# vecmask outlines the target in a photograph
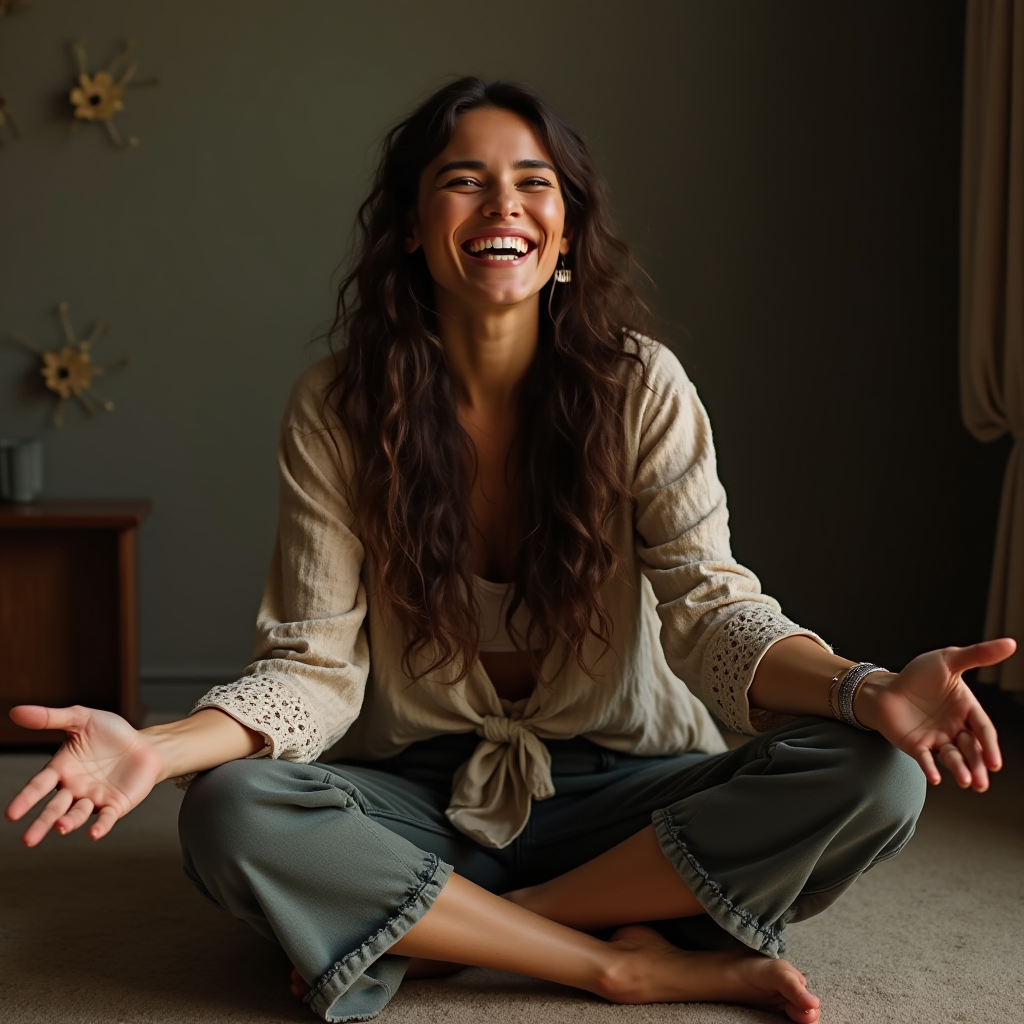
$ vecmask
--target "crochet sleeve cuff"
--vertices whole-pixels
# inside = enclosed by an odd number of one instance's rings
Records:
[[[312,761],[323,749],[325,744],[314,717],[302,696],[280,681],[269,677],[256,675],[246,677],[234,683],[214,687],[198,701],[190,711],[190,715],[207,708],[220,709],[265,738],[265,746],[250,757],[256,758],[267,757],[302,762]],[[172,780],[181,788],[185,788],[196,772]]]
[[[831,652],[831,647],[813,632],[803,628],[765,604],[750,604],[739,609],[721,624],[709,640],[704,661],[705,684],[702,694],[713,712],[729,729],[746,734],[767,732],[793,720],[792,716],[750,708],[747,693],[762,657],[775,642],[789,636],[798,635],[809,636]]]

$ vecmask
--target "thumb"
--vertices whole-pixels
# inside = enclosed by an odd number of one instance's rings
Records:
[[[978,667],[994,665],[1008,658],[1015,652],[1017,645],[1015,639],[1003,637],[960,648],[947,648],[944,652],[948,666],[954,671],[960,673]]]
[[[74,730],[83,728],[89,719],[89,709],[79,706],[60,708],[52,708],[36,705],[19,705],[10,709],[9,716],[14,723],[24,728],[36,730],[47,729]]]

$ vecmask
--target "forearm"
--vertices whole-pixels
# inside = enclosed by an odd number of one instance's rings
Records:
[[[781,714],[835,717],[829,707],[828,696],[833,679],[838,675],[842,677],[854,662],[830,653],[808,636],[790,636],[778,641],[769,648],[760,661],[748,693],[750,707]],[[863,724],[870,725],[870,716],[863,698],[870,692],[894,677],[891,673],[871,673],[858,688],[853,712]]]
[[[260,751],[265,745],[264,737],[245,726],[226,713],[214,708],[207,708],[181,721],[154,726],[141,730],[141,735],[149,741],[160,756],[163,765],[159,781],[211,768],[230,761],[247,757]]]

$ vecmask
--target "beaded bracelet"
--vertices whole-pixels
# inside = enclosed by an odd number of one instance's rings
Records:
[[[837,701],[838,705],[838,715],[832,707],[832,686],[829,691],[829,706],[835,716],[846,724],[865,731],[871,731],[869,727],[862,725],[855,716],[853,710],[853,703],[859,686],[868,675],[875,672],[884,672],[889,671],[881,666],[868,663],[858,663],[850,668],[843,677],[839,684]],[[834,686],[838,676],[833,679]]]

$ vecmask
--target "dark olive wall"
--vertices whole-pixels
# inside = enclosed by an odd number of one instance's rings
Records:
[[[976,445],[959,424],[956,381],[957,188],[963,3],[948,0],[908,2],[588,2],[526,6],[392,2],[192,0],[173,4],[48,0],[0,22],[0,87],[14,104],[26,137],[0,151],[0,333],[24,333],[49,348],[60,340],[53,306],[65,298],[80,331],[105,316],[113,327],[96,349],[97,362],[129,354],[132,366],[103,383],[117,411],[92,421],[72,408],[63,430],[52,430],[31,357],[11,345],[0,346],[0,435],[45,435],[48,497],[152,497],[155,507],[141,540],[141,663],[147,681],[228,678],[244,665],[276,516],[275,437],[290,381],[320,350],[309,343],[332,312],[332,283],[384,129],[448,74],[514,77],[537,86],[589,138],[610,180],[617,219],[653,279],[663,338],[683,357],[711,412],[732,509],[735,549],[794,618],[817,629],[844,653],[897,663],[928,644],[972,641],[980,630],[1003,450]],[[115,151],[98,128],[69,133],[61,97],[72,77],[68,43],[87,34],[92,67],[105,63],[122,37],[136,38],[140,77],[159,76],[159,87],[130,91],[119,125],[141,139],[137,149]]]

